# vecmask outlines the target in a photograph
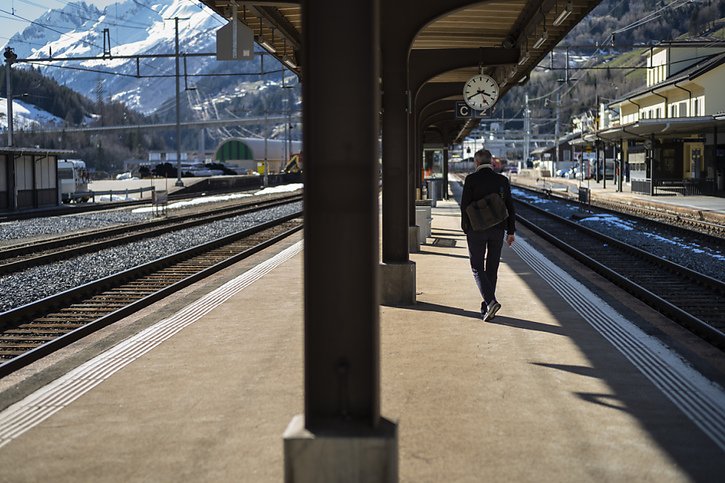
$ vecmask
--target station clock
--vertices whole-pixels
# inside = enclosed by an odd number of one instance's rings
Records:
[[[464,100],[468,106],[476,110],[484,110],[493,106],[499,97],[499,88],[498,84],[492,77],[485,74],[477,74],[469,79],[464,85],[463,94]]]

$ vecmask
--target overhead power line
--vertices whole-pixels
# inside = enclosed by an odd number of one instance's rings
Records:
[[[9,11],[0,8],[0,12],[13,16],[45,29],[58,33],[62,36],[69,36],[69,32],[63,32],[54,28],[32,20],[26,18]],[[78,39],[78,41],[97,48],[102,49],[99,45],[93,43],[82,39]]]
[[[108,8],[106,8],[103,13],[106,17],[118,20],[122,20],[125,24],[135,24],[141,27],[146,27],[148,26],[140,22],[136,22],[132,20],[126,19],[122,19],[119,17],[112,15],[108,12]],[[80,4],[61,0],[53,0],[67,7],[75,8],[78,11],[83,11],[83,7]],[[26,0],[20,0],[23,1],[28,1]]]

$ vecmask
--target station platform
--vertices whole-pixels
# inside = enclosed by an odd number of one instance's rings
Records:
[[[497,294],[503,308],[492,322],[482,322],[479,311],[480,298],[471,274],[456,202],[440,200],[433,209],[432,236],[412,258],[417,270],[417,304],[404,307],[381,306],[381,369],[382,415],[398,423],[399,477],[402,482],[561,481],[721,481],[725,470],[725,362],[721,353],[580,266],[521,227],[514,247],[504,247]],[[303,372],[302,239],[300,233],[54,355],[0,381],[0,482],[138,482],[278,482],[283,480],[283,432],[294,415],[303,413]]]
[[[646,209],[686,219],[702,221],[716,225],[725,226],[725,197],[697,195],[684,196],[675,194],[650,196],[629,191],[629,187],[625,187],[625,191],[617,192],[616,183],[612,180],[603,181],[570,179],[554,177],[534,177],[521,174],[509,176],[513,185],[536,188],[542,190],[567,191],[576,193],[579,187],[588,188],[592,202],[601,201],[615,205],[619,204]]]

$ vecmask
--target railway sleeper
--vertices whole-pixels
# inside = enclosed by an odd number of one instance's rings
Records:
[[[51,336],[33,335],[27,334],[29,335],[17,335],[12,337],[8,337],[7,335],[0,336],[0,344],[13,346],[13,347],[32,343],[36,345],[44,343],[55,339],[57,336]]]
[[[0,349],[0,357],[1,359],[5,359],[7,360],[12,359],[23,353],[25,351],[17,350],[18,351]]]
[[[10,329],[3,332],[3,336],[11,336],[15,335],[19,336],[26,335],[52,335],[56,336],[63,333],[67,332],[76,327],[66,327],[64,328],[51,329],[47,328],[29,329],[26,328]]]
[[[49,315],[38,318],[34,320],[39,322],[60,323],[64,323],[84,325],[86,323],[91,320],[94,320],[86,316],[80,317],[69,317],[67,316],[63,317],[56,315]],[[69,320],[73,318],[75,320]]]
[[[32,349],[46,342],[50,339],[37,343],[9,343],[5,342],[0,338],[0,344],[4,344],[2,345],[3,350],[9,350],[18,349],[24,351],[28,351],[26,350]]]

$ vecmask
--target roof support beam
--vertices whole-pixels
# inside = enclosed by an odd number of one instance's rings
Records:
[[[305,158],[304,339],[304,416],[294,416],[284,435],[285,481],[317,481],[322,474],[327,481],[341,481],[351,474],[363,481],[397,482],[397,426],[380,416],[380,354],[378,282],[378,146],[380,101],[379,64],[379,21],[377,0],[305,0],[302,7],[305,60],[304,104],[303,109]],[[347,123],[338,121],[341,111],[348,116]],[[344,36],[349,37],[346,43],[337,41]]]
[[[382,137],[383,179],[383,264],[393,264],[403,266],[409,264],[409,250],[418,237],[410,237],[415,228],[415,163],[410,162],[409,148],[411,141],[408,134],[412,132],[412,101],[408,84],[408,58],[414,38],[423,27],[445,14],[478,2],[467,0],[450,0],[443,2],[436,0],[399,0],[381,2],[382,75],[384,96],[382,101],[383,105]]]
[[[413,50],[410,55],[410,85],[412,92],[417,93],[424,84],[438,75],[461,68],[469,67],[505,65],[517,63],[520,55],[519,49],[500,47],[496,48],[460,49],[437,49]]]

